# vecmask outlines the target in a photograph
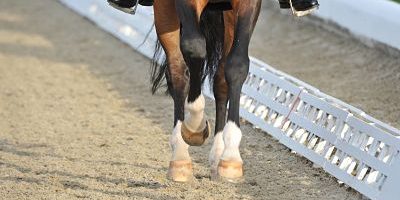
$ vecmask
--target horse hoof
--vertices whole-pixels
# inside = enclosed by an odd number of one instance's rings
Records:
[[[228,161],[220,160],[219,164],[218,165],[218,177],[229,182],[237,183],[243,181],[243,164],[242,162],[234,161]]]
[[[208,121],[206,121],[206,126],[204,130],[199,132],[193,132],[188,129],[185,124],[186,123],[182,123],[181,130],[181,134],[183,139],[188,145],[193,146],[199,146],[203,145],[205,141],[208,137],[210,132],[211,132],[211,129]]]
[[[181,160],[177,161],[170,161],[170,163],[168,173],[167,175],[168,179],[169,179],[176,182],[188,182],[191,178],[192,180],[192,175],[193,171],[192,166],[192,162],[189,160]]]

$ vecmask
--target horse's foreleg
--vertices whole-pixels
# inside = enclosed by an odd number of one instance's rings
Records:
[[[202,65],[204,64],[203,60],[195,58],[189,58],[190,62],[186,62],[189,68],[190,76],[189,92],[185,107],[188,112],[185,116],[184,124],[183,122],[182,127],[182,135],[185,142],[192,146],[199,146],[203,144],[208,137],[210,132],[210,127],[205,115],[204,111],[205,105],[205,99],[201,92],[202,72]]]
[[[181,30],[181,50],[184,56],[186,61],[190,58],[204,59],[206,55],[206,43],[205,39],[201,33],[200,27],[199,25],[200,17],[204,9],[208,2],[208,0],[175,0],[176,4],[176,11],[181,22],[182,27]]]
[[[180,34],[180,23],[176,14],[175,13],[175,7],[174,0],[158,0],[154,2],[155,18],[155,24],[158,37],[163,47],[167,57],[168,67],[168,71],[166,72],[166,76],[170,93],[174,101],[174,127],[173,132],[170,138],[170,145],[172,149],[172,155],[168,173],[168,178],[169,178],[175,181],[184,182],[189,180],[192,176],[192,164],[188,149],[189,145],[185,143],[182,137],[182,132],[181,130],[184,119],[184,108],[185,102],[188,92],[189,73],[180,50],[179,42]]]
[[[210,132],[210,127],[205,115],[204,111],[205,107],[205,99],[201,92],[202,78],[202,73],[204,62],[203,58],[190,57],[192,56],[183,53],[187,65],[189,69],[190,75],[190,80],[188,97],[184,108],[188,111],[185,117],[184,123],[182,125],[182,135],[186,143],[192,146],[201,146],[205,141],[208,137]]]
[[[182,135],[185,142],[192,146],[201,146],[209,135],[209,125],[204,114],[205,100],[201,92],[202,73],[206,51],[206,44],[205,39],[199,28],[199,24],[200,16],[207,3],[206,0],[198,1],[200,0],[175,0],[176,6],[176,11],[181,23],[180,48],[187,66],[189,67],[190,77],[189,92],[186,104],[185,106],[188,113],[182,126]]]
[[[247,1],[233,0],[232,5],[237,17],[235,27],[234,38],[232,47],[227,59],[225,70],[225,77],[228,84],[229,104],[228,117],[228,121],[223,130],[223,139],[225,147],[218,166],[218,174],[221,176],[230,180],[234,180],[243,176],[243,164],[241,156],[240,157],[239,147],[242,135],[239,123],[239,113],[241,89],[249,71],[249,64],[248,47],[253,30],[258,17],[261,1],[262,0],[249,0]]]

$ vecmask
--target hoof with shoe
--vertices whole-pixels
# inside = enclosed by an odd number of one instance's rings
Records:
[[[167,175],[168,179],[172,180],[176,182],[187,182],[192,179],[193,175],[193,173],[192,162],[189,160],[182,160],[178,161],[170,161],[170,163],[168,173]]]
[[[206,121],[206,126],[204,130],[199,132],[193,132],[188,129],[185,124],[186,123],[182,123],[181,130],[182,137],[183,139],[188,145],[193,146],[199,146],[203,145],[205,141],[208,137],[210,132],[211,131],[210,126],[208,121]]]
[[[218,165],[218,173],[219,177],[226,180],[230,182],[240,182],[243,178],[243,164],[242,162],[234,161],[228,161],[220,160],[219,164]]]

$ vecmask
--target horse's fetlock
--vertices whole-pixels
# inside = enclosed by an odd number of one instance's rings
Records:
[[[205,126],[203,130],[197,131],[190,130],[186,124],[184,123],[183,122],[181,130],[182,132],[182,137],[183,139],[186,143],[187,144],[191,146],[199,146],[203,145],[206,139],[208,138],[209,134],[211,131],[208,121],[205,121]]]

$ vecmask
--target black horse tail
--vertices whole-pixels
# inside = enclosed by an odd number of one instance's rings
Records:
[[[168,62],[165,56],[164,58],[163,50],[161,44],[159,40],[156,41],[155,49],[151,64],[150,80],[152,84],[152,86],[151,90],[153,94],[161,87],[165,87],[165,81],[167,74]]]
[[[204,72],[202,80],[204,82],[205,78],[209,76],[210,88],[212,88],[214,77],[218,67],[223,55],[224,45],[224,32],[225,34],[224,22],[223,11],[218,9],[214,10],[209,4],[206,8],[201,17],[200,26],[203,34],[206,40],[206,46],[207,56],[206,56]]]
[[[207,54],[204,60],[204,65],[201,76],[202,78],[202,84],[207,77],[209,77],[210,85],[212,89],[214,77],[223,54],[224,40],[224,30],[225,32],[224,24],[223,11],[214,9],[211,6],[207,6],[203,12],[201,16],[200,23],[200,28],[202,33],[205,38],[206,42],[206,50]],[[167,93],[170,86],[165,84],[165,79],[168,78],[168,63],[165,57],[161,59],[161,57],[163,54],[163,50],[159,41],[157,41],[155,51],[152,62],[151,73],[152,93],[154,94],[158,89],[162,87],[167,86]]]

